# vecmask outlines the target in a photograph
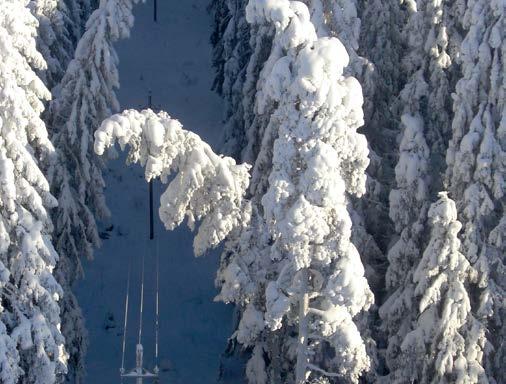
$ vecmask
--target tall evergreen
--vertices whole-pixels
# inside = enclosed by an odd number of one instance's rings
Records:
[[[0,289],[2,296],[0,311],[0,379],[5,384],[30,383],[49,384],[59,382],[67,370],[67,356],[60,328],[60,314],[59,301],[64,293],[52,274],[59,257],[51,243],[52,226],[49,211],[56,206],[56,201],[49,191],[49,185],[39,167],[42,161],[55,152],[49,139],[46,128],[40,117],[43,107],[43,101],[50,99],[50,93],[32,68],[44,71],[46,64],[42,56],[36,49],[37,21],[31,14],[26,0],[5,0],[0,8],[0,87],[1,91],[0,114],[0,192],[1,196],[0,213]]]
[[[480,322],[480,327],[474,329],[469,338],[480,340],[480,348],[476,353],[481,357],[490,381],[499,383],[505,380],[503,363],[506,353],[504,342],[506,305],[504,301],[506,286],[506,272],[504,255],[505,159],[506,144],[505,127],[505,91],[504,64],[505,40],[504,36],[505,16],[504,2],[498,1],[474,1],[468,1],[464,10],[460,9],[460,21],[465,33],[460,49],[461,73],[453,99],[452,134],[447,153],[447,182],[453,198],[456,202],[460,220],[463,225],[462,238],[462,251],[478,272],[478,278],[473,288],[477,293],[471,303],[473,311]]]
[[[58,201],[58,207],[53,213],[54,230],[53,237],[54,245],[61,257],[57,272],[60,281],[68,293],[63,299],[62,326],[70,356],[70,368],[69,379],[80,382],[83,373],[84,355],[86,351],[86,333],[81,312],[71,289],[74,282],[81,274],[81,257],[92,259],[94,249],[100,245],[96,220],[108,216],[103,190],[105,185],[102,175],[102,162],[93,152],[93,133],[103,120],[119,109],[114,89],[119,87],[119,77],[117,69],[118,59],[112,44],[117,40],[128,36],[133,22],[132,7],[138,0],[111,0],[101,2],[99,7],[91,15],[86,25],[86,30],[78,42],[73,59],[69,63],[49,107],[49,125],[51,132],[51,140],[57,151],[49,161],[48,174],[52,192]],[[74,3],[82,17],[93,6],[87,2],[82,4]]]

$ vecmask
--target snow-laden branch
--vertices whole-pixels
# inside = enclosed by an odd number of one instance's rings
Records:
[[[189,228],[193,229],[196,221],[201,221],[194,243],[194,252],[198,256],[208,249],[216,246],[234,228],[248,221],[249,216],[243,206],[243,198],[249,183],[249,166],[245,164],[237,165],[233,159],[215,154],[209,145],[197,135],[183,129],[181,123],[164,112],[155,114],[151,109],[141,111],[129,110],[105,120],[95,134],[95,152],[100,155],[117,141],[123,151],[129,145],[128,163],[139,163],[145,167],[145,177],[147,181],[160,176],[163,183],[168,183],[168,187],[161,197],[160,217],[168,230],[175,229],[187,216]],[[169,183],[169,176],[176,175]]]

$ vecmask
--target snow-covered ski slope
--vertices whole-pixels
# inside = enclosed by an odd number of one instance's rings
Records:
[[[85,277],[76,290],[84,313],[89,334],[86,383],[103,384],[119,383],[119,369],[121,361],[121,337],[123,326],[124,296],[129,259],[132,259],[132,279],[127,346],[127,369],[134,364],[138,322],[140,266],[142,253],[146,251],[146,289],[143,339],[146,367],[152,369],[154,349],[154,256],[157,248],[148,242],[148,189],[140,167],[125,167],[123,158],[108,163],[109,169],[105,174],[107,199],[112,215],[110,222],[101,224],[103,234],[110,236],[96,253],[95,260],[84,265]],[[181,121],[185,128],[198,133],[217,150],[221,136],[221,121],[222,107],[220,98],[210,90],[212,79],[210,36],[210,15],[206,8],[209,0],[158,0],[158,23],[153,23],[153,0],[134,8],[135,24],[130,38],[117,44],[121,86],[119,97],[122,108],[143,108],[147,105],[148,91],[152,92],[153,104]],[[156,234],[159,238],[160,278],[160,331],[161,383],[182,384],[214,384],[218,376],[220,358],[232,329],[232,308],[212,301],[215,295],[214,278],[218,263],[219,252],[214,252],[198,259],[193,256],[192,247],[193,235],[185,226],[173,232],[166,232],[156,214],[162,185],[155,183]]]

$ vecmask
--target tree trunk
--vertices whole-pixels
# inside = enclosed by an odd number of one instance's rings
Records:
[[[308,320],[307,318],[309,306],[309,297],[307,291],[308,272],[306,267],[300,272],[301,276],[301,292],[299,302],[299,321],[298,344],[297,352],[296,373],[296,384],[304,384],[306,381],[306,374],[308,361],[307,350]]]

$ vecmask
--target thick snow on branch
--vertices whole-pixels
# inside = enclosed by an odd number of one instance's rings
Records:
[[[232,229],[246,222],[248,218],[243,207],[243,198],[249,182],[248,164],[237,165],[233,159],[215,154],[209,145],[197,135],[183,129],[181,123],[164,112],[155,114],[151,109],[140,111],[127,110],[104,121],[101,126],[95,133],[95,152],[100,155],[117,141],[122,150],[129,144],[128,163],[139,163],[145,167],[145,176],[147,181],[160,176],[163,183],[168,183],[168,187],[161,197],[160,216],[167,229],[172,230],[187,217],[189,227],[193,229],[195,221],[201,221],[194,243],[194,251],[197,256],[221,242]],[[169,177],[174,174],[176,175],[169,183]]]

